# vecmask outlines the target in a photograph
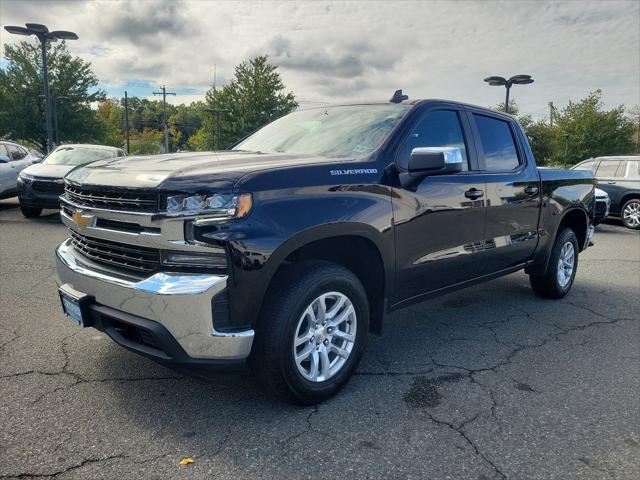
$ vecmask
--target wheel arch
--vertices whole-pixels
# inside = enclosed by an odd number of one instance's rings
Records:
[[[557,224],[557,228],[548,236],[549,240],[544,243],[541,247],[543,252],[541,255],[536,255],[537,259],[526,266],[525,273],[536,275],[544,275],[547,270],[552,249],[556,239],[561,231],[566,227],[572,228],[578,239],[579,245],[579,251],[585,250],[589,224],[589,219],[587,211],[583,208],[579,207],[574,207],[565,211]]]
[[[277,277],[288,265],[305,260],[321,260],[330,261],[343,266],[353,272],[363,284],[369,301],[370,319],[370,331],[377,333],[381,332],[388,294],[392,282],[393,260],[391,253],[384,248],[386,244],[381,233],[371,226],[354,222],[334,224],[308,229],[289,239],[272,254],[268,262],[270,273],[268,291]]]

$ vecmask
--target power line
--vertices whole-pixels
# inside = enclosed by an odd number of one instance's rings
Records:
[[[165,85],[162,85],[161,92],[153,92],[153,95],[162,95],[163,99],[163,123],[164,133],[165,153],[169,153],[168,128],[168,124],[166,106],[166,95],[176,95],[176,92],[166,92],[166,88]]]

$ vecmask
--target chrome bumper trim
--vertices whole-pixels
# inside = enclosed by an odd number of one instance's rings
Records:
[[[251,329],[229,333],[216,331],[213,326],[212,309],[212,297],[226,288],[228,279],[227,275],[177,274],[158,273],[139,281],[122,278],[98,271],[93,269],[90,263],[76,257],[68,239],[56,249],[56,268],[61,285],[67,285],[77,291],[94,296],[97,303],[128,313],[159,322],[167,329],[190,357],[205,359],[243,359],[249,356],[255,332]]]

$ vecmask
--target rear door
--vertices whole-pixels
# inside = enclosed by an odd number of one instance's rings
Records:
[[[480,169],[484,174],[486,185],[486,224],[483,248],[478,254],[478,260],[482,263],[479,267],[484,274],[490,274],[522,264],[532,255],[537,244],[541,197],[539,176],[533,159],[526,148],[526,139],[520,127],[508,117],[490,114],[485,111],[470,110],[469,119],[475,134]]]
[[[418,297],[423,294],[456,284],[477,277],[474,262],[476,247],[484,239],[484,176],[478,172],[474,145],[464,113],[454,107],[429,106],[421,113],[402,139],[395,158],[398,171],[405,171],[413,147],[457,147],[461,149],[463,158],[463,171],[459,173],[424,177],[415,180],[414,184],[394,189],[392,196],[393,200],[396,254],[396,297],[394,303]]]

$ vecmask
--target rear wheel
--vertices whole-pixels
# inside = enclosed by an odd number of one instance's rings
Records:
[[[348,380],[357,366],[364,349],[368,330],[369,316],[367,297],[362,284],[352,272],[336,264],[327,262],[313,261],[291,266],[274,280],[274,284],[267,295],[260,322],[256,329],[256,338],[251,360],[252,370],[260,382],[269,392],[286,401],[298,404],[316,404],[335,394]]]
[[[41,214],[42,210],[42,208],[38,207],[32,207],[20,205],[20,208],[22,213],[24,217],[29,218],[33,218],[37,217]]]
[[[639,230],[640,228],[640,199],[634,199],[631,199],[624,204],[621,211],[621,220],[625,227],[632,229]]]
[[[530,275],[530,282],[533,289],[537,294],[543,297],[556,299],[564,297],[570,290],[574,281],[577,270],[578,262],[578,240],[573,230],[569,228],[565,228],[558,235],[555,241],[552,249],[546,274],[542,275]]]

